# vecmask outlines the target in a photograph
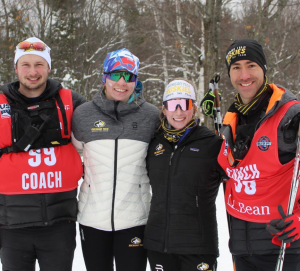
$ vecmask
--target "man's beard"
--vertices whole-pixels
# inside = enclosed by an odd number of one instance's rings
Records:
[[[38,85],[34,86],[30,87],[32,86],[28,86],[28,85],[21,82],[20,83],[25,90],[29,91],[40,90],[43,86],[46,87],[46,82],[43,82]]]

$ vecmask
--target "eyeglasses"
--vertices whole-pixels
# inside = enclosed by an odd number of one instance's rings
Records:
[[[163,102],[163,104],[168,111],[172,112],[176,111],[176,110],[178,106],[180,107],[182,111],[186,111],[192,109],[193,107],[193,100],[191,99],[172,99],[174,100],[170,100]]]
[[[32,43],[27,41],[23,41],[18,44],[18,48],[20,49],[24,49],[25,51],[31,49],[35,50],[40,51],[46,50],[46,45],[44,43],[40,42],[34,42]]]
[[[127,71],[116,71],[112,72],[107,72],[103,73],[106,74],[108,79],[115,81],[119,81],[121,78],[122,77],[124,78],[125,82],[129,83],[130,82],[136,82],[137,78],[137,75],[131,73]]]

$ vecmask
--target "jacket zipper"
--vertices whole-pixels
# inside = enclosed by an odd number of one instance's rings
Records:
[[[42,212],[42,219],[44,226],[48,226],[48,224],[46,212],[46,207],[45,198],[45,194],[40,194],[41,198]]]
[[[116,192],[116,188],[117,172],[117,162],[118,144],[118,138],[115,139],[115,144],[114,161],[114,174],[113,187],[112,204],[111,221],[112,232],[113,231],[115,231],[114,216],[115,197]],[[115,102],[115,106],[114,109],[116,117],[117,121],[118,120],[118,116],[117,107],[119,103],[120,102]]]
[[[18,129],[17,125],[18,121],[18,113],[15,113],[13,116],[14,121],[12,122],[13,138],[14,136],[13,140],[13,144],[15,144],[17,142],[18,138]]]
[[[246,244],[248,252],[249,255],[252,256],[251,249],[250,251],[249,237],[248,232],[249,234],[249,228],[248,230],[249,226],[249,224],[246,220]]]
[[[185,148],[185,144],[182,149],[181,148],[179,155],[178,153],[178,158],[176,159],[175,170],[174,175],[176,175],[178,170],[178,166],[180,159],[180,157],[183,152]],[[177,145],[176,146],[177,148]]]
[[[171,187],[170,183],[171,179],[171,171],[172,159],[177,148],[177,144],[174,148],[174,149],[170,156],[169,165],[168,183],[167,184],[168,189],[167,192],[167,205],[166,220],[166,224],[165,239],[164,252],[167,253],[168,241],[169,225],[170,219],[169,215],[170,207],[170,199],[169,195],[171,194]]]

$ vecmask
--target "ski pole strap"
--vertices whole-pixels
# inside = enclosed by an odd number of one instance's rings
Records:
[[[203,113],[207,116],[212,116],[214,107],[214,104],[215,96],[211,90],[205,94],[203,99],[202,100],[200,104],[200,107],[202,107]]]

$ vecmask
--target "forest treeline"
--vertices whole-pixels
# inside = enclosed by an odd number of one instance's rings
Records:
[[[208,89],[208,83],[216,71],[222,76],[219,86],[222,96],[222,110],[224,111],[232,101],[234,92],[228,79],[224,58],[226,49],[234,39],[245,38],[255,38],[264,46],[268,61],[268,69],[267,73],[269,81],[288,87],[300,98],[299,90],[300,70],[300,26],[300,0],[205,0],[78,0],[1,0],[0,9],[0,85],[16,80],[13,64],[14,50],[17,43],[29,37],[35,36],[41,39],[51,47],[52,65],[51,77],[62,82],[64,86],[74,89],[89,99],[101,88],[102,66],[107,52],[122,48],[127,48],[140,58],[140,71],[139,78],[144,84],[144,95],[149,102],[159,105],[165,85],[174,78],[183,77],[192,81],[197,87],[199,100]]]

